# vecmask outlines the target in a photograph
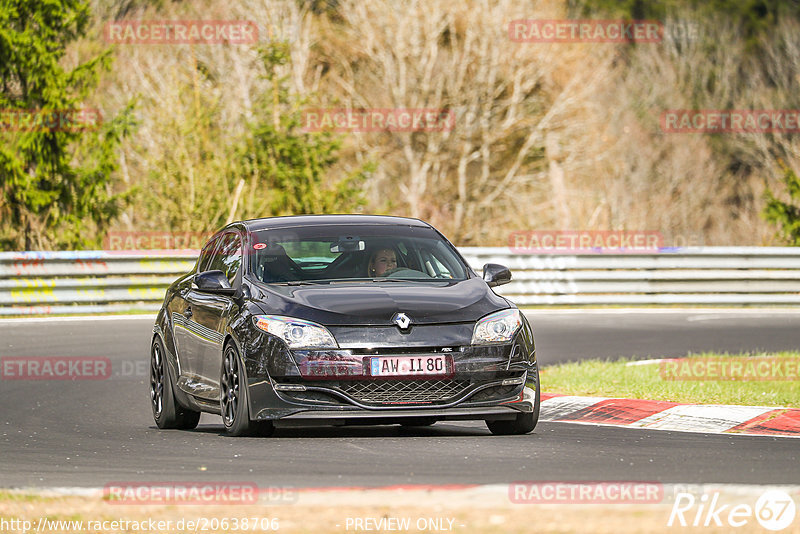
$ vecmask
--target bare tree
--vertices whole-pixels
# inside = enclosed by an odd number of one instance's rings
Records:
[[[558,62],[575,55],[574,47],[559,50],[556,46],[511,42],[507,26],[512,20],[545,15],[517,2],[480,0],[468,3],[442,0],[436,2],[412,1],[401,3],[350,0],[339,3],[345,25],[331,28],[325,55],[333,62],[328,81],[330,101],[354,107],[375,108],[441,108],[454,111],[456,124],[452,131],[404,133],[356,133],[351,137],[359,150],[371,154],[380,164],[384,183],[377,190],[374,205],[387,198],[391,205],[403,205],[408,214],[433,220],[461,244],[490,240],[504,240],[510,225],[535,224],[537,219],[551,219],[552,212],[565,213],[568,202],[564,176],[550,184],[544,134],[566,121],[592,73],[585,69],[576,71],[563,87],[553,79]],[[542,202],[546,217],[531,210],[531,200]],[[555,189],[558,208],[547,198]],[[332,37],[338,32],[347,34],[338,40]]]

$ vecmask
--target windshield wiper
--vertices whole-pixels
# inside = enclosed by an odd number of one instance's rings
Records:
[[[279,282],[273,282],[273,284],[280,285],[294,286],[305,285],[312,285],[329,284],[329,281],[316,281],[296,280],[291,281]]]
[[[372,280],[374,282],[419,282],[434,281],[438,279],[432,278],[421,278],[417,277],[411,278],[413,277],[405,278],[400,277],[398,278],[387,278],[379,277]]]

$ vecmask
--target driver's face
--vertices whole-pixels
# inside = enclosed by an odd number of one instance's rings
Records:
[[[378,252],[375,257],[373,264],[373,268],[376,276],[383,276],[385,272],[396,268],[397,264],[396,253],[392,250],[385,249]]]

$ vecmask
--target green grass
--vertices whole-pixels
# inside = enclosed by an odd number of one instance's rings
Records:
[[[14,501],[21,502],[31,502],[40,501],[44,499],[38,495],[20,492],[0,491],[0,502],[10,502]]]
[[[745,380],[729,381],[666,380],[661,377],[661,365],[657,363],[631,366],[625,365],[632,360],[623,358],[612,361],[591,360],[545,367],[541,371],[542,392],[584,396],[599,396],[619,398],[632,398],[702,404],[728,404],[785,407],[800,407],[800,380]],[[800,361],[800,352],[790,352],[749,354],[705,353],[689,355],[689,359],[705,358],[724,359],[738,357],[762,357],[794,359],[795,363]]]

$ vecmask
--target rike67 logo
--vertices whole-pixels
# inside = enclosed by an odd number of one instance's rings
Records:
[[[784,491],[775,489],[766,491],[757,500],[754,506],[747,504],[720,504],[720,493],[704,494],[699,497],[691,493],[678,493],[675,498],[667,526],[718,527],[740,527],[751,524],[754,518],[763,528],[773,531],[779,531],[791,525],[796,515],[796,505],[792,497]]]

